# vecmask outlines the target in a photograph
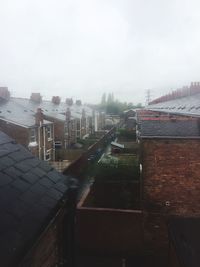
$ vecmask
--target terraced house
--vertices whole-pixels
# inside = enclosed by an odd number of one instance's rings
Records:
[[[10,98],[10,94],[8,88],[4,88],[0,87],[0,129],[11,137],[31,151],[32,154],[43,160],[54,160],[54,146],[53,142],[54,138],[53,123],[44,119],[43,111],[39,108],[35,109],[28,109],[20,105],[14,101],[14,99]]]
[[[73,212],[75,205],[75,198],[73,197],[75,190],[75,180],[59,173],[55,170],[47,163],[36,158],[22,146],[18,144],[4,133],[0,132],[0,206],[1,217],[0,224],[0,251],[1,267],[8,267],[17,266],[24,267],[69,266],[72,259],[72,252]]]
[[[54,135],[55,147],[67,148],[71,146],[76,143],[78,139],[84,138],[90,134],[93,130],[94,126],[93,121],[94,121],[92,117],[93,113],[89,107],[82,105],[80,100],[73,104],[66,99],[66,102],[61,102],[61,98],[58,96],[53,96],[51,101],[42,100],[40,93],[32,93],[30,99],[20,98],[12,98],[14,102],[28,110],[36,110],[41,107],[45,119],[52,122],[54,125]]]
[[[62,102],[60,96],[53,96],[51,101],[44,101],[39,93],[32,93],[30,99],[10,97],[10,93],[7,87],[0,87],[0,129],[16,140],[27,148],[36,156],[43,160],[55,160],[55,150],[60,148],[65,149],[71,148],[75,144],[81,139],[87,138],[89,135],[99,128],[96,125],[95,112],[90,108],[82,104],[78,99],[74,105],[72,99],[66,99],[66,103]]]

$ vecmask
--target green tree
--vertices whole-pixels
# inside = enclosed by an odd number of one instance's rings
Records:
[[[101,101],[101,105],[105,105],[106,103],[106,93],[103,93]]]

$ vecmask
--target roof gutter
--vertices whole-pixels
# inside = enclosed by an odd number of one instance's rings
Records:
[[[200,139],[200,136],[187,136],[189,137],[183,136],[184,137],[180,136],[140,136],[140,139],[184,139],[188,140],[193,139],[191,140]]]

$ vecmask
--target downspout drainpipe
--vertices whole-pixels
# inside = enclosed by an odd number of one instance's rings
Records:
[[[66,251],[66,255],[64,267],[74,267],[76,266],[75,259],[76,258],[75,251],[75,225],[76,209],[77,201],[78,189],[79,187],[76,179],[73,179],[69,182],[71,182],[71,184],[69,188],[68,197],[67,213],[66,213],[64,221],[65,221],[65,233]]]
[[[54,124],[53,122],[52,128],[53,134],[52,132],[53,140],[53,161],[55,161],[55,146],[54,133]]]
[[[46,152],[45,139],[45,126],[43,126],[43,142],[44,142],[43,146],[43,150],[44,156],[43,154],[44,161],[46,158]]]
[[[38,139],[39,153],[39,159],[41,159],[41,138],[40,140],[41,136],[41,121],[40,124],[38,128]]]

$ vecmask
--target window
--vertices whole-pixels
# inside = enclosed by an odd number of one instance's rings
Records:
[[[80,124],[80,120],[77,120],[77,130],[80,130],[81,125]]]
[[[55,147],[55,149],[60,149],[62,146],[62,142],[60,141],[55,141],[54,145]]]
[[[51,149],[50,149],[46,151],[45,156],[45,160],[47,161],[51,160]]]
[[[32,142],[36,142],[36,129],[34,128],[33,127],[30,131],[30,140],[31,144]]]
[[[68,136],[69,130],[69,124],[67,123],[65,123],[64,128],[64,132],[65,136]]]
[[[51,140],[52,138],[52,134],[51,127],[52,126],[48,125],[46,127],[47,136],[48,140]]]

